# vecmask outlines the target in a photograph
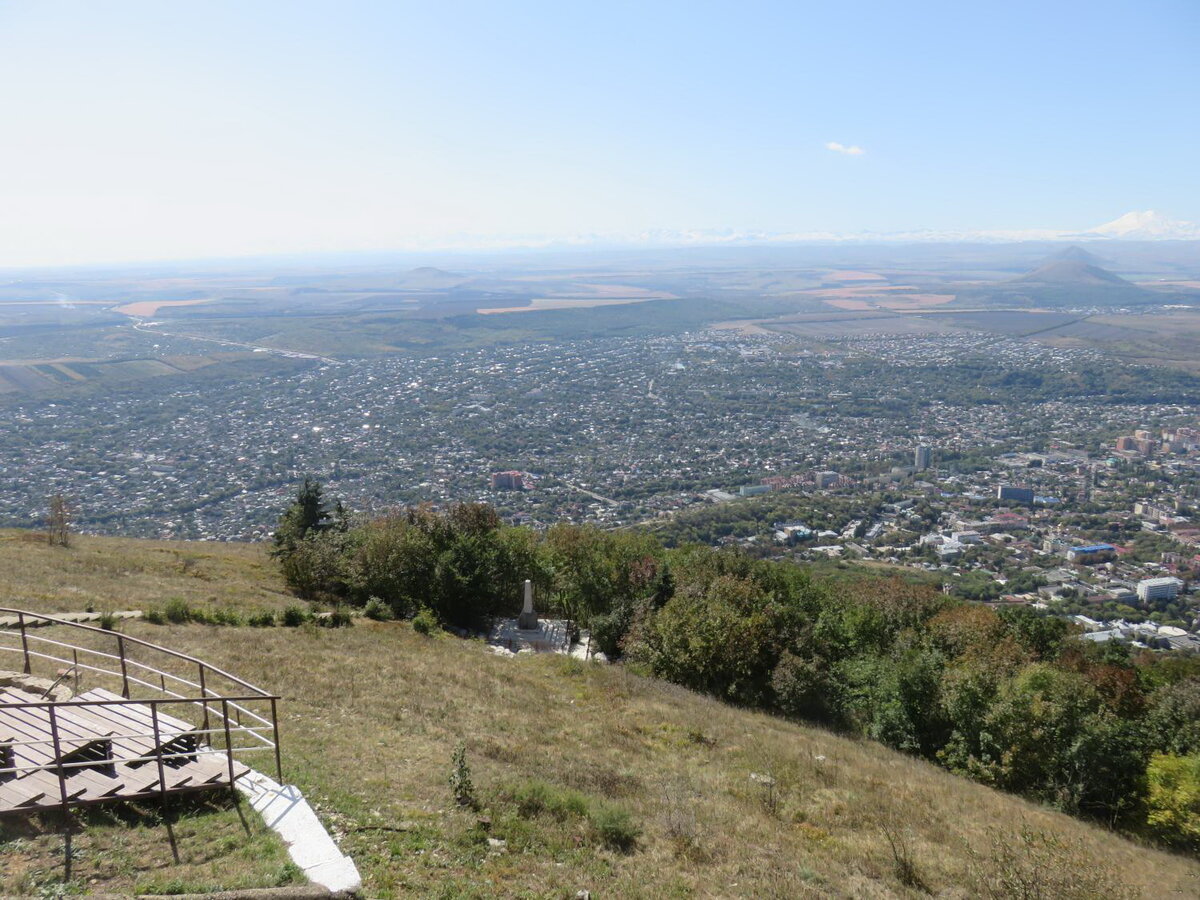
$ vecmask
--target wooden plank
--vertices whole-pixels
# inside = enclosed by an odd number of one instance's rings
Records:
[[[80,769],[67,776],[68,783],[71,788],[82,787],[86,790],[83,799],[100,798],[112,796],[120,792],[125,786],[121,778],[114,775],[110,776],[99,771],[91,769]]]
[[[94,715],[104,717],[117,724],[126,723],[132,726],[128,731],[149,734],[153,733],[153,719],[149,705],[120,703],[113,703],[110,705],[87,707]],[[197,727],[187,722],[171,716],[163,712],[160,705],[158,717],[159,732],[164,742],[178,735],[194,732]],[[120,696],[101,688],[95,688],[78,695],[77,700],[105,700],[118,701],[123,700]]]
[[[46,707],[13,708],[0,706],[0,729],[6,733],[15,732],[25,740],[50,740],[52,736],[49,712]],[[79,749],[97,738],[89,729],[75,722],[69,720],[59,722],[60,745],[69,750]],[[58,718],[56,709],[56,722]]]
[[[118,774],[125,786],[120,796],[132,797],[149,792],[157,791],[159,786],[157,766],[144,766],[136,769],[126,766],[118,766]]]
[[[115,776],[103,776],[91,771],[67,778],[68,802],[74,805],[135,799],[160,793],[156,767],[131,768],[117,764]],[[58,780],[53,772],[40,771],[0,786],[0,813],[53,809],[61,805]],[[214,755],[177,769],[166,769],[167,793],[223,788],[228,785],[228,766],[223,756]],[[249,767],[235,761],[235,780],[249,771]]]
[[[57,778],[45,772],[40,772],[32,776],[26,777],[0,786],[0,812],[48,808],[59,808],[62,804]],[[80,801],[85,789],[81,787],[72,787],[68,781],[68,804]],[[40,778],[46,778],[49,782],[43,783]]]
[[[16,732],[18,736],[11,744],[14,765],[18,767],[35,766],[45,768],[51,767],[60,760],[54,757],[53,739],[48,711],[43,707],[17,709],[0,707],[0,721],[6,731]],[[69,719],[59,721],[56,708],[56,721],[59,727],[59,746],[63,761],[76,761],[81,751],[99,751],[108,756],[110,751],[103,738],[91,733],[86,727]],[[25,773],[17,773],[18,778]]]
[[[131,720],[123,720],[107,716],[104,711],[112,709],[112,707],[59,707],[56,711],[56,715],[93,733],[111,740],[114,758],[134,758],[152,755],[156,749],[153,741],[152,728],[146,733],[140,733]]]

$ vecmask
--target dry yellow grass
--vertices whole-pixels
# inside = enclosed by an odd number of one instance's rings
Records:
[[[1022,827],[1054,836],[1064,844],[1051,862],[1079,895],[1196,896],[1200,891],[1200,866],[1191,860],[1145,848],[1102,829],[975,784],[880,746],[727,706],[616,667],[605,667],[553,657],[502,659],[477,642],[417,636],[407,624],[360,621],[348,630],[129,625],[128,632],[204,658],[283,696],[280,708],[285,777],[301,787],[362,870],[366,896],[572,896],[582,888],[596,896],[833,897],[980,896],[979,876],[996,876],[1000,849],[1016,845]],[[632,853],[606,849],[583,816],[522,815],[512,797],[539,780],[552,791],[575,791],[594,808],[606,803],[626,810],[643,831]],[[269,564],[251,547],[193,545],[194,552],[215,557],[209,564],[252,586],[251,609],[269,597]],[[452,752],[463,742],[482,809],[475,813],[454,805],[447,782]],[[153,571],[147,575],[180,597],[191,575]],[[911,862],[915,878],[905,885],[892,845]],[[133,557],[143,553],[137,541],[109,546]],[[488,836],[507,842],[501,853],[489,848]],[[751,774],[774,779],[773,792]],[[237,576],[240,565],[267,566]]]
[[[280,581],[276,565],[262,545],[141,540],[73,535],[70,548],[49,547],[40,532],[0,530],[0,605],[46,613],[84,610],[90,606],[99,611],[149,608],[175,596],[206,608],[278,609],[292,602]]]
[[[131,626],[132,632],[192,652],[281,694],[286,775],[312,798],[363,871],[367,895],[569,896],[583,887],[603,896],[742,896],[885,897],[919,895],[899,880],[887,833],[907,843],[919,878],[936,896],[974,896],[969,846],[987,858],[1026,827],[1061,837],[1074,866],[1106,872],[1134,896],[1196,895],[1200,871],[1194,862],[1144,848],[1101,829],[980,786],[878,746],[727,706],[624,670],[549,657],[501,659],[476,642],[417,636],[407,624],[363,622],[344,630]],[[522,820],[504,794],[534,779],[627,809],[645,831],[635,852],[626,855],[599,847],[582,821]],[[464,742],[478,793],[492,821],[490,834],[509,843],[504,854],[490,854],[475,814],[454,807],[447,784],[451,753]],[[773,798],[752,773],[775,779]]]

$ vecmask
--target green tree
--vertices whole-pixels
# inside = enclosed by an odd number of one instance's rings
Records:
[[[1200,848],[1200,755],[1182,756],[1157,753],[1151,757],[1147,771],[1148,790],[1146,799],[1147,823],[1153,832],[1169,843],[1195,850]]]
[[[1153,694],[1145,725],[1148,737],[1155,749],[1165,752],[1182,756],[1200,753],[1200,679],[1193,678],[1165,686]]]
[[[284,556],[292,552],[298,543],[306,538],[310,533],[323,531],[330,526],[330,513],[324,502],[322,484],[306,475],[292,504],[283,513],[274,534],[275,555]]]

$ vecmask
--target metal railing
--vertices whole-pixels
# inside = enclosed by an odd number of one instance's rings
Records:
[[[226,756],[232,785],[235,753],[272,751],[278,780],[283,782],[277,714],[278,697],[197,658],[130,636],[44,614],[0,607],[0,616],[16,617],[16,627],[0,628],[0,669],[6,657],[20,656],[21,672],[61,680],[71,674],[77,690],[82,679],[95,677],[120,691],[121,700],[53,701],[42,700],[4,705],[3,709],[46,709],[52,735],[57,735],[62,716],[55,711],[74,707],[140,705],[149,706],[153,727],[145,733],[115,734],[100,739],[152,740],[158,751],[147,757],[122,758],[116,762],[156,762],[159,769],[176,755],[162,752],[158,724],[159,708],[170,704],[180,718],[197,718],[201,724],[188,732],[207,744],[194,752],[204,754],[220,753]],[[65,798],[67,769],[97,765],[90,761],[62,763],[56,737],[49,741],[3,741],[12,747],[53,743],[55,765],[0,767],[0,779],[36,768],[59,773],[60,790]],[[78,631],[96,646],[88,646],[37,633],[38,627],[51,625]]]

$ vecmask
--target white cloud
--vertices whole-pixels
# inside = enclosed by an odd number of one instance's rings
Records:
[[[856,145],[844,145],[838,142],[830,141],[825,144],[825,149],[846,155],[859,156],[865,153],[864,149]]]

